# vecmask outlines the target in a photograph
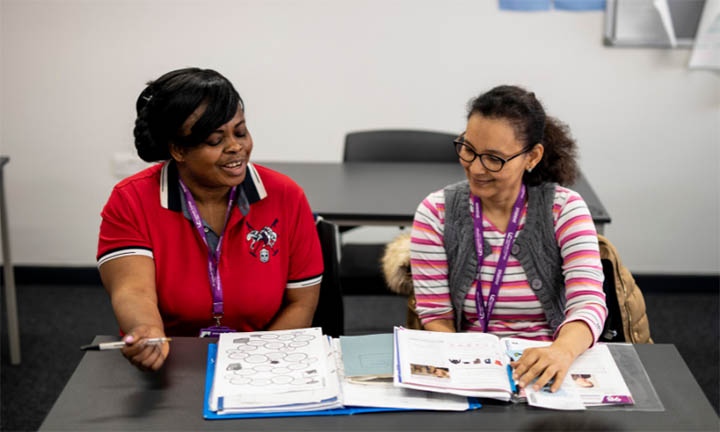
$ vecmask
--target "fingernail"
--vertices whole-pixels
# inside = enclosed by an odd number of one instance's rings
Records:
[[[132,335],[128,335],[122,340],[127,343],[132,343],[134,341],[134,337]]]

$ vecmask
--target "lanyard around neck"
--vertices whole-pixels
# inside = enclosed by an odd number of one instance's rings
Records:
[[[473,209],[472,213],[474,228],[474,234],[477,257],[476,304],[478,319],[483,332],[487,332],[490,316],[494,307],[507,264],[512,246],[514,242],[526,194],[526,186],[523,184],[513,207],[510,219],[507,228],[501,252],[497,264],[494,276],[492,280],[487,305],[483,300],[481,282],[481,268],[485,254],[484,247],[483,228],[482,207],[480,199],[473,195]]]
[[[180,177],[179,182],[186,199],[186,203],[195,227],[206,246],[208,251],[208,272],[213,300],[213,316],[219,324],[219,320],[223,315],[223,296],[222,285],[218,267],[225,227],[229,219],[235,198],[237,186],[231,189],[223,227],[223,232],[220,236],[215,251],[211,250],[206,235],[203,222],[194,199],[191,193]]]

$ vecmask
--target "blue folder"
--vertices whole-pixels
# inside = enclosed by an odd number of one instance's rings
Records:
[[[203,414],[204,418],[209,420],[218,419],[244,418],[279,417],[302,416],[350,415],[350,414],[395,411],[411,411],[414,409],[385,408],[363,407],[347,407],[335,409],[312,411],[266,412],[219,414],[209,409],[209,399],[214,377],[217,349],[217,344],[208,344],[208,350],[206,375],[203,410]],[[469,404],[468,410],[477,409],[481,407],[481,405],[476,398],[469,398]]]

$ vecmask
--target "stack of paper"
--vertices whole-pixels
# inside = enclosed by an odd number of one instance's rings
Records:
[[[335,359],[328,338],[323,336],[319,328],[268,332],[232,333],[221,334],[218,344],[215,374],[209,400],[210,410],[220,414],[260,412],[282,412],[322,410],[342,407]]]

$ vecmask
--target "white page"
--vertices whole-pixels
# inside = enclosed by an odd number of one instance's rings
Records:
[[[689,65],[690,68],[699,69],[711,69],[720,70],[720,0],[706,0],[696,36],[693,50]]]
[[[677,40],[674,32],[674,28],[667,0],[654,0],[653,4],[659,15],[665,31],[668,37],[671,47],[674,48],[677,46]]]
[[[532,406],[560,410],[585,410],[586,408],[579,394],[572,389],[562,387],[554,393],[551,393],[547,385],[541,389],[536,391],[529,387],[525,390],[528,404]]]
[[[211,402],[211,408],[217,409],[217,399],[223,396],[226,407],[256,406],[260,405],[296,403],[311,394],[326,387],[327,379],[326,351],[321,328],[311,328],[268,332],[225,333],[220,335]],[[317,400],[321,397],[318,391]]]
[[[511,393],[507,370],[507,359],[501,344],[496,336],[484,333],[446,333],[396,328],[396,350],[395,357],[396,369],[394,379],[395,385],[411,388],[469,396],[486,397],[509,400]]]
[[[217,411],[221,414],[252,412],[279,412],[324,410],[343,407],[339,395],[339,384],[334,351],[331,349],[329,337],[323,336],[323,348],[325,352],[325,362],[326,370],[323,376],[323,388],[289,392],[281,394],[244,394],[225,397],[225,409]]]
[[[632,397],[612,356],[606,344],[598,343],[592,348],[587,350],[573,362],[562,384],[561,388],[566,396],[577,394],[586,406],[632,403]],[[503,342],[509,356],[514,357],[517,352],[522,352],[525,348],[545,346],[549,346],[552,342],[532,341],[514,338],[504,338]]]
[[[598,344],[584,353],[571,365],[565,382],[571,382],[587,406],[615,404],[633,404],[632,396],[606,344]]]
[[[617,39],[624,41],[639,43],[662,41],[667,32],[662,21],[662,18],[653,0],[619,0],[616,5],[617,9],[616,14],[623,19],[618,22],[615,30]]]

